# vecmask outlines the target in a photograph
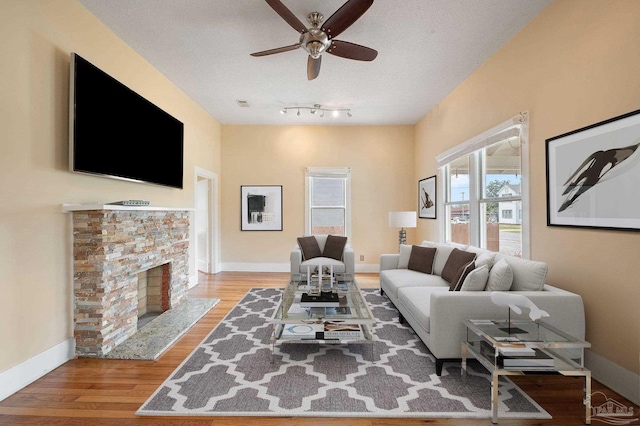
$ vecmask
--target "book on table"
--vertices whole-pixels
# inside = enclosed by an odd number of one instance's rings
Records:
[[[554,367],[554,358],[539,349],[534,349],[534,354],[527,356],[501,356],[502,364],[504,368],[533,368],[538,367],[543,368]]]
[[[522,346],[515,346],[511,347],[497,347],[498,352],[497,363],[499,367],[507,369],[526,368],[548,368],[554,366],[554,359],[549,355],[539,349],[529,348]],[[495,356],[495,348],[491,346],[488,342],[482,340],[480,349],[482,354],[492,360]]]
[[[317,295],[311,295],[306,293],[301,295],[300,305],[304,307],[340,307],[340,299],[338,293],[328,292],[322,292]]]
[[[324,333],[323,335],[324,339],[362,339],[362,332],[360,326],[357,324],[346,324],[324,323]]]
[[[294,339],[317,339],[317,333],[322,331],[322,326],[318,324],[284,324],[282,331],[281,338],[285,339],[289,338]]]

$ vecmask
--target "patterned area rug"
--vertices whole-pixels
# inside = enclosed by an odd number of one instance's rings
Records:
[[[371,417],[470,418],[490,418],[490,375],[478,362],[469,362],[467,377],[461,377],[459,363],[445,363],[441,378],[436,375],[434,358],[410,327],[399,324],[397,309],[375,289],[362,290],[378,322],[375,326],[374,357],[372,362],[370,344],[324,345],[313,343],[278,343],[273,354],[269,339],[272,327],[266,322],[273,314],[282,293],[281,289],[252,289],[139,409],[136,414],[141,415]],[[510,381],[505,379],[500,382],[500,418],[551,418],[546,412]]]

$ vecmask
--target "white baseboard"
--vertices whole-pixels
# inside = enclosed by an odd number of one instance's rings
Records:
[[[15,366],[5,371],[0,373],[0,402],[14,393],[25,387],[61,365],[75,357],[75,338],[70,338],[57,345]]]
[[[193,275],[191,275],[189,276],[188,287],[190,289],[197,285],[198,283],[198,277],[197,273]]]
[[[290,263],[222,263],[222,271],[249,272],[290,272]],[[355,267],[355,273],[375,273],[379,272],[379,264],[357,264]]]
[[[222,263],[222,271],[247,272],[290,272],[290,263]]]
[[[603,384],[629,400],[635,404],[640,406],[640,375],[632,372],[590,351],[586,351],[585,356],[585,366],[592,372],[592,378]]]

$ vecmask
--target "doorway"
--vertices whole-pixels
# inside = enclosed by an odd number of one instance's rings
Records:
[[[196,167],[195,172],[195,218],[194,222],[195,226],[195,247],[196,269],[199,271],[212,274],[219,272],[220,268],[219,263],[218,196],[218,177],[215,173]]]

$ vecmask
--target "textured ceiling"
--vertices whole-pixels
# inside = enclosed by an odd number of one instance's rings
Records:
[[[465,79],[549,4],[550,0],[377,0],[363,16],[337,38],[370,47],[378,51],[378,57],[373,62],[361,62],[324,54],[319,78],[309,82],[306,75],[307,54],[303,49],[262,57],[251,57],[250,53],[298,43],[299,35],[263,0],[78,0],[117,35],[222,124],[388,125],[395,124],[414,124]],[[343,4],[344,0],[281,0],[304,23],[309,12],[318,11],[327,18]],[[308,112],[279,114],[283,106],[310,106],[314,104],[329,108],[350,108],[353,116],[335,118],[328,114],[321,118]],[[240,107],[237,101],[246,101],[250,107]]]

